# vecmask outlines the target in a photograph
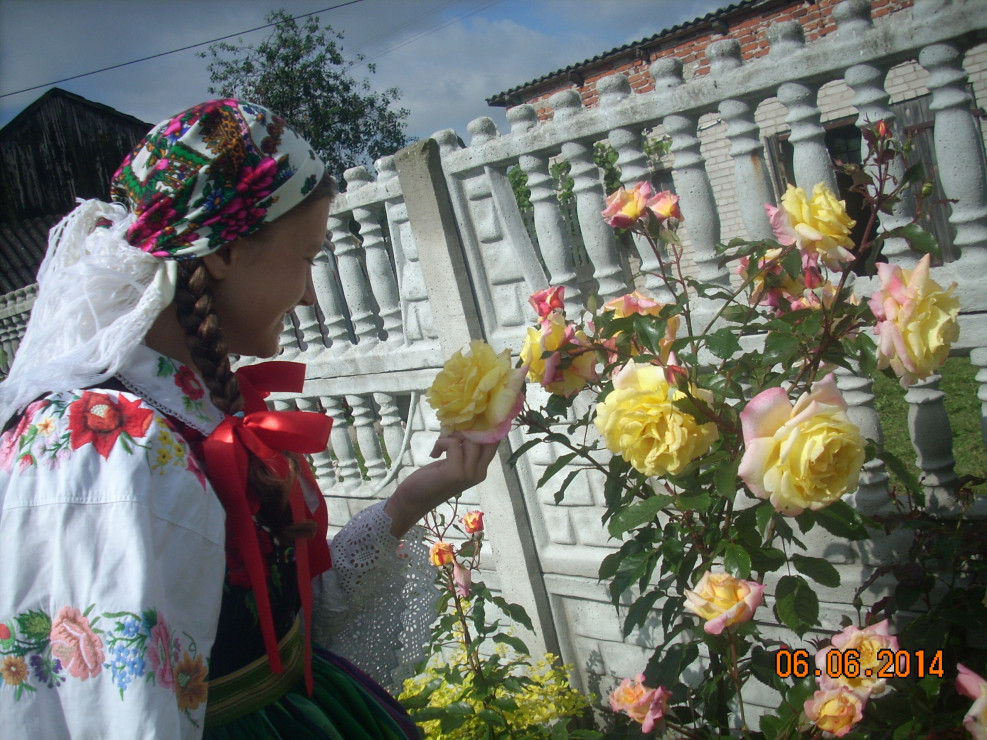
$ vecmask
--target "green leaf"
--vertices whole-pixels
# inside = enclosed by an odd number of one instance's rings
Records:
[[[758,530],[762,538],[763,538],[767,530],[768,525],[772,518],[775,512],[774,508],[769,502],[765,502],[755,507],[755,514]]]
[[[656,650],[644,671],[647,685],[652,686],[673,686],[679,682],[679,678],[685,667],[693,664],[698,657],[699,653],[698,645],[691,643],[675,643],[663,651]]]
[[[723,562],[724,568],[737,578],[746,580],[750,577],[751,569],[751,559],[750,555],[744,547],[732,543],[728,543],[725,550]]]
[[[710,505],[710,497],[708,491],[700,491],[696,493],[679,495],[675,499],[675,505],[681,511],[697,511],[704,512],[708,510]]]
[[[475,709],[470,703],[462,701],[449,703],[445,708],[448,714],[456,716],[471,716],[475,714]]]
[[[759,645],[753,645],[751,653],[751,667],[752,675],[759,681],[772,688],[777,688],[779,678],[777,674],[776,654],[763,648]]]
[[[833,565],[826,559],[810,557],[794,554],[792,558],[792,563],[799,572],[811,578],[818,583],[831,588],[839,586],[841,581],[839,573]]]
[[[649,616],[657,599],[664,595],[661,591],[655,589],[636,599],[628,611],[623,624],[623,636],[626,638],[635,627],[643,625]]]
[[[508,725],[502,715],[495,711],[490,709],[482,709],[477,714],[477,716],[489,725],[496,727],[505,727]]]
[[[810,513],[810,509],[803,513],[814,517],[817,523],[831,533],[839,537],[852,540],[868,539],[869,535],[862,519],[857,511],[843,501],[837,501],[824,508]]]
[[[618,538],[624,533],[653,521],[657,514],[668,506],[672,500],[672,496],[662,495],[656,495],[646,499],[637,501],[618,511],[610,520],[608,524],[608,530],[611,536]]]
[[[530,654],[529,650],[525,643],[518,638],[511,635],[500,633],[493,637],[494,642],[506,645],[510,647],[520,654],[526,655]]]
[[[714,476],[714,483],[717,494],[723,498],[732,501],[736,495],[738,489],[737,480],[737,471],[739,467],[740,457],[722,462],[716,469]]]
[[[724,359],[728,359],[741,350],[741,347],[737,333],[734,329],[726,327],[707,335],[706,340],[706,344],[709,350],[717,357]]]
[[[918,224],[913,223],[906,225],[896,232],[901,236],[907,240],[912,250],[922,253],[928,253],[938,260],[942,259],[941,251],[934,235],[919,226]]]
[[[508,463],[511,467],[515,467],[521,456],[528,450],[542,442],[541,438],[526,440],[522,445],[512,452],[509,458]]]
[[[778,364],[787,365],[791,359],[798,353],[799,341],[797,337],[788,333],[772,332],[766,336],[764,350],[760,360],[764,366],[768,367]]]
[[[548,466],[536,485],[537,488],[540,488],[564,467],[576,457],[577,453],[571,452],[562,455],[554,461]]]
[[[565,491],[579,473],[583,472],[580,468],[569,472],[559,489],[558,489],[554,495],[555,504],[561,503],[564,498]]]
[[[801,576],[783,576],[778,582],[775,595],[775,614],[780,621],[801,637],[817,623],[819,610],[818,597]]]
[[[40,611],[33,610],[26,613],[18,615],[15,618],[24,637],[32,641],[36,641],[47,640],[51,632],[51,621],[48,615]]]
[[[764,573],[776,571],[781,568],[788,562],[785,553],[777,548],[771,547],[762,547],[750,551],[752,570],[758,573]]]

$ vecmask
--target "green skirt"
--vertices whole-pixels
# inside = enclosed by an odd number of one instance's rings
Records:
[[[421,732],[392,696],[360,670],[344,659],[318,647],[314,647],[312,659],[314,690],[311,698],[307,695],[303,679],[299,678],[289,689],[278,698],[257,709],[219,725],[207,723],[203,738],[208,740],[421,740]]]

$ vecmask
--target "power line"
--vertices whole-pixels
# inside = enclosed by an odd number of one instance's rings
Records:
[[[161,57],[203,46],[275,26],[277,23],[269,23],[258,27],[172,50],[91,71],[7,93],[0,94],[0,98],[11,96],[81,78]],[[363,0],[350,0],[327,8],[292,17],[292,21],[353,5],[363,2]]]

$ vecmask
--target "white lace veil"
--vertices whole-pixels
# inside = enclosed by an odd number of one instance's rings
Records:
[[[124,206],[95,200],[81,201],[77,207],[50,231],[48,250],[38,275],[38,292],[25,334],[6,380],[0,386],[0,426],[41,394],[91,386],[113,376],[140,342],[163,309],[171,303],[175,293],[177,262],[158,258],[129,245],[124,235],[135,217]],[[99,219],[109,220],[111,227],[95,227]]]

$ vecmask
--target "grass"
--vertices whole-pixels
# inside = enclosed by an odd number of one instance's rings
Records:
[[[955,467],[958,476],[969,475],[987,478],[987,454],[981,434],[980,421],[981,406],[977,394],[978,386],[975,376],[977,370],[966,357],[953,357],[942,367],[940,388],[945,394],[945,405],[952,429]],[[914,463],[915,455],[908,433],[908,404],[905,400],[905,392],[894,379],[878,374],[874,384],[875,408],[880,416],[887,449],[905,461]],[[987,496],[987,483],[981,483],[972,489],[977,493]]]

